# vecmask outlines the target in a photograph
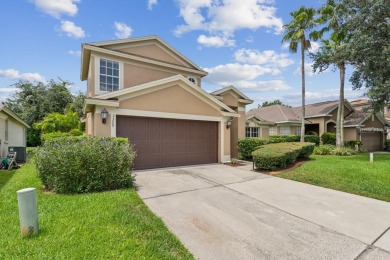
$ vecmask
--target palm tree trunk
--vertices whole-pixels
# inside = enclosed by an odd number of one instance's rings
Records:
[[[343,147],[344,145],[344,106],[345,102],[344,93],[345,71],[345,63],[341,61],[338,65],[340,73],[340,83],[339,104],[337,117],[336,134],[336,146],[339,147]]]
[[[305,128],[305,66],[304,60],[305,48],[306,42],[304,37],[302,37],[301,44],[301,63],[302,61],[301,67],[302,85],[302,105],[301,124],[301,135],[300,142],[304,142]]]

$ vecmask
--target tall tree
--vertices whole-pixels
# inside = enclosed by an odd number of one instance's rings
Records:
[[[279,105],[288,107],[292,107],[291,106],[284,104],[278,99],[276,100],[269,102],[271,101],[265,101],[261,104],[263,105],[258,105],[258,107],[265,107],[275,105]]]
[[[329,33],[329,39],[322,40],[323,46],[321,46],[318,52],[310,55],[314,61],[313,67],[315,71],[318,70],[321,72],[327,69],[331,65],[333,65],[339,69],[340,78],[339,99],[336,128],[336,147],[344,147],[344,112],[345,100],[344,93],[345,79],[346,65],[348,58],[343,48],[343,46],[350,40],[350,33],[342,26],[354,11],[346,8],[346,7],[341,1],[335,0],[327,0],[326,4],[319,9],[319,17],[318,22],[324,26],[321,30],[316,32],[318,37],[323,37],[325,33]]]
[[[58,81],[50,80],[47,84],[39,83],[24,82],[20,81],[13,85],[19,90],[15,94],[6,100],[5,104],[28,124],[31,126],[35,123],[41,121],[44,117],[53,112],[64,113],[68,104],[74,103],[74,97],[66,86],[71,84],[67,81],[60,79]],[[40,144],[40,130],[31,127],[27,131],[27,146],[36,146]]]
[[[352,37],[349,43],[344,47],[355,69],[350,80],[353,85],[354,89],[366,88],[368,96],[371,98],[373,106],[376,111],[380,110],[385,104],[390,102],[390,71],[389,67],[390,61],[390,5],[388,0],[342,0],[347,9],[356,11],[348,20],[345,25],[346,30],[350,31]]]
[[[285,30],[285,34],[281,42],[289,42],[289,50],[295,54],[298,50],[298,45],[302,46],[301,47],[301,67],[302,89],[302,102],[301,125],[301,137],[300,141],[304,143],[305,127],[305,53],[311,46],[310,39],[315,39],[315,35],[310,33],[316,25],[315,17],[316,11],[312,8],[307,8],[302,6],[296,11],[290,13],[293,19],[290,23],[283,26]]]

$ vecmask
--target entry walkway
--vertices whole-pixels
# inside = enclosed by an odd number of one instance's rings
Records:
[[[137,172],[136,182],[140,195],[151,210],[163,219],[166,224],[179,238],[188,249],[199,259],[390,259],[390,203],[367,198],[279,178],[229,166],[215,164],[210,165],[143,171]]]

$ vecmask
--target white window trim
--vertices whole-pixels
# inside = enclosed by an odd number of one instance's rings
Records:
[[[95,58],[95,95],[100,95],[112,92],[110,91],[101,91],[100,88],[100,59],[104,59],[117,62],[119,63],[119,90],[123,89],[124,70],[124,66],[122,61],[117,60],[110,58],[102,56],[94,56]]]

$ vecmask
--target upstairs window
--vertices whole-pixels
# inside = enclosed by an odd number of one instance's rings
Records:
[[[114,61],[101,58],[100,59],[100,91],[105,91],[110,92],[115,91],[119,89],[119,62]]]

